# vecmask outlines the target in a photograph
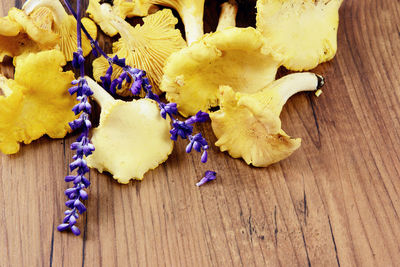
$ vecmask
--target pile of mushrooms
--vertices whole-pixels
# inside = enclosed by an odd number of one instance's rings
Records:
[[[168,101],[175,102],[181,115],[186,116],[194,115],[200,110],[209,112],[213,130],[218,140],[215,145],[235,158],[243,158],[247,164],[259,167],[264,167],[286,158],[300,147],[301,140],[292,138],[281,129],[280,112],[290,96],[301,91],[318,91],[325,81],[321,76],[308,72],[291,74],[276,80],[277,69],[282,66],[295,71],[309,70],[334,57],[337,47],[338,13],[342,0],[257,0],[257,27],[238,28],[234,23],[239,8],[234,0],[222,4],[218,26],[215,31],[204,35],[203,26],[204,0],[116,0],[103,3],[99,0],[90,0],[87,12],[92,19],[84,18],[81,22],[93,37],[97,35],[96,22],[105,34],[120,37],[113,45],[112,57],[125,58],[128,65],[145,70],[156,94],[164,93]],[[0,87],[5,95],[0,97],[0,150],[4,153],[16,153],[19,149],[19,142],[28,143],[44,134],[57,138],[64,137],[68,130],[67,122],[74,119],[70,110],[74,103],[66,94],[69,82],[74,79],[71,72],[62,72],[61,67],[71,60],[76,47],[76,20],[66,12],[59,0],[28,0],[22,10],[12,8],[7,16],[0,19],[0,62],[6,56],[14,57],[16,72],[14,81],[0,76]],[[101,171],[106,170],[112,173],[119,182],[126,183],[132,178],[142,179],[145,172],[156,167],[168,158],[173,146],[169,137],[170,123],[157,116],[160,108],[151,100],[136,100],[129,102],[115,100],[97,84],[110,66],[105,58],[99,58],[93,61],[93,80],[88,79],[96,100],[102,107],[100,124],[93,134],[96,151],[88,159],[89,165]],[[178,22],[170,10],[161,7],[173,8],[178,12],[185,26],[185,40],[175,26]],[[132,26],[124,18],[137,16],[143,17],[143,25]],[[130,84],[124,83],[116,92],[123,96],[130,95]],[[88,38],[83,38],[83,51],[85,56],[89,54],[92,48]],[[41,103],[43,95],[54,98],[57,109],[48,103]],[[151,147],[140,147],[150,134],[155,141]],[[44,126],[41,116],[52,116],[52,124]],[[116,68],[111,79],[117,79],[123,70]],[[123,143],[110,141],[111,136],[129,141]],[[43,83],[49,79],[57,80],[49,88]],[[11,114],[17,114],[16,120],[10,120]],[[7,135],[11,128],[14,134]]]

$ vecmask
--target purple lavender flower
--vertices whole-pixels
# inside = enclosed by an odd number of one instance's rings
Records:
[[[193,116],[186,120],[186,122],[187,124],[200,123],[208,121],[210,118],[208,113],[202,112],[201,110],[197,112],[197,114]]]
[[[102,82],[103,88],[107,90],[109,92],[111,92],[110,88],[111,86],[111,77],[113,70],[112,64],[110,64],[110,65],[106,72],[105,76],[100,77],[100,78]]]
[[[191,136],[190,134],[189,139],[190,141],[186,148],[186,152],[189,153],[193,150],[191,149],[194,148],[197,152],[201,152],[202,149],[203,151],[203,153],[201,158],[201,162],[205,163],[206,162],[208,157],[207,150],[209,147],[207,142],[203,136],[199,133],[194,136]]]
[[[177,108],[177,104],[175,103],[171,103],[165,104],[161,102],[160,101],[159,106],[161,111],[160,112],[161,117],[165,119],[166,119],[167,113],[173,120],[173,115],[176,115],[178,111]]]
[[[161,102],[158,95],[154,94],[145,71],[127,65],[124,58],[119,59],[116,54],[112,59],[101,49],[97,41],[94,40],[80,22],[80,17],[75,12],[72,8],[68,0],[63,0],[69,10],[78,22],[78,55],[74,56],[75,64],[80,64],[81,74],[83,73],[83,62],[84,58],[79,56],[81,54],[80,45],[80,27],[90,41],[94,55],[100,54],[107,59],[110,65],[104,76],[100,78],[105,89],[114,94],[117,88],[122,88],[123,82],[131,85],[130,90],[133,95],[139,95],[143,89],[147,97],[157,102],[160,108],[160,114],[162,118],[166,119],[167,115],[172,119],[171,139],[176,141],[179,135],[183,139],[189,138],[189,143],[185,149],[189,153],[193,149],[199,152],[203,151],[201,158],[201,162],[206,163],[208,156],[208,146],[207,142],[200,133],[192,136],[193,130],[192,124],[204,122],[209,120],[209,116],[206,112],[199,111],[196,115],[191,117],[185,121],[181,121],[173,117],[177,114],[177,107],[176,103],[171,103],[165,104]],[[72,181],[76,184],[81,183],[87,188],[91,183],[84,177],[85,173],[89,171],[85,161],[79,159],[83,159],[81,155],[89,156],[95,148],[86,139],[91,124],[86,114],[90,114],[91,108],[85,104],[79,104],[72,109],[76,114],[83,113],[80,117],[69,125],[74,129],[82,129],[84,136],[71,146],[71,149],[76,150],[77,153],[72,164],[72,168],[78,168],[78,176],[68,176],[64,179],[69,182]],[[74,86],[69,90],[71,94],[76,94],[83,97],[79,101],[85,101],[85,94],[91,95],[90,87],[88,90],[80,90],[79,84],[80,80],[72,82]],[[116,79],[112,81],[113,63],[123,69],[122,74]],[[60,225],[60,229],[71,229],[72,233],[79,234],[79,229],[73,224]],[[197,184],[204,183],[215,178],[215,172],[208,171],[203,179]],[[73,207],[74,202],[68,203]],[[75,193],[69,195],[82,195]],[[201,182],[207,178],[207,181]],[[74,210],[78,209],[74,206]]]
[[[74,106],[72,110],[76,115],[81,114],[79,118],[69,123],[72,130],[80,130],[83,132],[71,146],[71,150],[73,150],[77,153],[73,156],[73,161],[70,165],[70,172],[76,170],[77,174],[75,175],[69,175],[65,177],[65,182],[73,182],[74,186],[66,190],[65,193],[69,200],[64,203],[70,210],[65,211],[65,216],[62,223],[56,228],[60,231],[64,231],[69,229],[76,235],[80,234],[79,228],[75,225],[80,214],[85,212],[86,208],[80,199],[84,200],[88,199],[88,195],[85,190],[90,184],[89,180],[83,176],[90,171],[84,158],[84,157],[91,155],[95,148],[90,142],[88,135],[92,125],[89,119],[89,115],[91,112],[91,106],[88,101],[88,97],[93,94],[84,77],[84,60],[81,42],[81,20],[79,15],[77,17],[77,42],[78,50],[74,54],[72,65],[76,68],[79,68],[80,72],[80,78],[72,82],[73,87],[69,88],[69,93],[72,95],[76,94],[77,100],[79,103]],[[77,0],[77,15],[80,14],[80,0]],[[108,71],[109,76],[111,77],[110,71]]]
[[[201,186],[206,183],[208,182],[216,179],[216,172],[212,171],[207,171],[206,170],[205,175],[197,184],[196,182],[196,186]]]
[[[176,141],[179,135],[182,139],[187,139],[187,137],[191,135],[193,131],[193,126],[189,125],[184,122],[178,120],[174,120],[172,124],[172,128],[173,127],[170,131],[172,140]]]

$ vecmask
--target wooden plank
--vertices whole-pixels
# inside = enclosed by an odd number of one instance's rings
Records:
[[[83,233],[80,237],[57,232],[56,228],[62,217],[65,198],[63,192],[67,187],[64,181],[72,155],[68,148],[76,136],[72,135],[63,140],[52,140],[46,137],[23,147],[17,155],[0,157],[0,226],[0,266],[224,266],[400,266],[400,104],[400,2],[388,0],[345,0],[340,11],[338,54],[335,59],[318,67],[315,72],[322,74],[328,79],[322,96],[317,98],[311,94],[299,94],[290,99],[281,116],[284,128],[289,134],[303,138],[301,149],[288,159],[264,169],[251,168],[242,161],[233,159],[212,146],[209,163],[205,166],[198,163],[198,155],[185,155],[185,142],[178,142],[173,153],[166,163],[147,174],[143,181],[120,185],[106,175],[92,171],[90,177],[92,184],[89,190],[88,212],[78,221]],[[215,28],[219,3],[207,0],[205,19],[207,32]],[[217,180],[201,188],[193,186],[207,168],[218,171]],[[239,10],[238,26],[254,25],[254,9]],[[4,15],[11,6],[21,6],[21,1],[0,0],[0,13]],[[216,142],[210,124],[198,127],[211,143]],[[0,64],[0,71],[12,78],[12,61]],[[101,38],[99,42],[103,45],[109,39]]]

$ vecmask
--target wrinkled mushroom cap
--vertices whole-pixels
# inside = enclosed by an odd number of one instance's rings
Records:
[[[197,41],[204,34],[203,27],[203,22],[204,4],[205,0],[133,0],[135,3],[135,9],[130,12],[127,16],[129,17],[136,16],[145,16],[149,14],[159,5],[169,7],[175,9],[179,14],[182,20],[185,27],[185,34],[187,42],[189,45],[193,42]],[[125,2],[128,0],[116,0],[119,2]]]
[[[50,9],[49,9],[45,7],[41,7],[36,9],[29,15],[35,25],[40,28],[49,31],[51,31],[54,19],[53,20],[53,15]]]
[[[100,4],[100,0],[89,0],[89,4],[87,9],[86,11],[94,22],[99,25],[103,32],[109,36],[112,37],[118,34],[118,30],[115,28],[113,26],[107,18],[107,16],[104,16],[104,13],[109,13],[114,12],[113,7],[108,3],[106,3]],[[123,20],[126,16],[120,16]],[[116,12],[115,15],[119,15]]]
[[[74,76],[71,71],[63,72],[62,68],[66,63],[64,57],[60,51],[56,50],[49,50],[17,58],[16,62],[15,79],[13,80],[0,76],[0,87],[4,92],[6,96],[0,96],[0,151],[7,154],[12,154],[19,151],[20,142],[27,144],[45,134],[49,135],[52,138],[63,138],[70,129],[68,123],[76,118],[71,111],[75,103],[74,99],[67,93]]]
[[[11,20],[7,17],[1,17],[0,20],[0,36],[11,37],[11,36],[15,36],[19,34],[21,30],[21,26],[16,22]]]
[[[41,45],[50,45],[55,46],[59,40],[59,36],[55,33],[51,31],[42,28],[37,25],[38,20],[37,15],[34,20],[23,12],[23,11],[15,8],[9,9],[8,15],[10,19],[18,23],[23,28],[23,32],[27,33],[30,38],[37,43]]]
[[[118,182],[126,184],[132,179],[137,179],[141,180],[146,172],[155,168],[166,160],[171,153],[173,148],[173,142],[170,138],[169,130],[171,129],[169,117],[166,121],[160,115],[160,111],[156,102],[149,99],[134,100],[130,102],[115,100],[93,81],[88,78],[88,82],[94,93],[94,97],[100,104],[102,109],[99,126],[93,130],[92,142],[96,149],[87,159],[88,166],[98,169],[100,172],[109,171]]]
[[[26,53],[37,52],[43,50],[52,48],[51,46],[46,48],[39,45],[35,42],[29,38],[29,36],[25,33],[20,33],[16,36],[8,37],[0,35],[0,62],[2,62],[5,56],[15,57]]]
[[[177,51],[186,46],[179,30],[175,29],[175,26],[178,21],[169,9],[165,9],[143,18],[144,23],[142,26],[138,25],[135,27],[122,25],[124,31],[121,31],[121,38],[113,44],[113,54],[109,56],[118,55],[119,58],[125,58],[127,64],[133,67],[145,70],[155,93],[160,93],[158,88],[163,74],[163,68],[166,60],[172,53]],[[109,65],[107,60],[101,57],[93,61],[93,73],[95,80],[100,81],[100,77],[105,74]],[[130,94],[129,88],[129,84],[125,84],[121,90],[117,91],[118,94],[125,95]],[[122,71],[120,67],[114,65],[114,69],[112,79],[118,78]]]
[[[64,55],[67,61],[72,61],[73,57],[73,52],[77,51],[77,38],[76,21],[73,16],[69,15],[65,21],[61,24],[54,27],[54,31],[62,38],[59,44],[60,48]],[[82,23],[92,37],[95,39],[97,35],[97,28],[94,22],[88,18],[82,18]],[[86,56],[91,52],[92,48],[89,41],[82,31],[82,48],[84,56]]]
[[[112,4],[108,3],[104,3],[100,4],[100,0],[89,0],[89,4],[86,12],[89,14],[90,18],[98,24],[104,33],[111,37],[115,36],[118,32],[118,31],[107,18],[104,14],[111,12],[123,19],[127,17],[141,16],[146,16],[153,13],[159,9],[147,0],[114,0]]]
[[[59,0],[28,0],[23,7],[24,12],[29,16],[36,11],[44,7],[50,9],[54,22],[52,25],[51,33],[57,35],[59,39],[58,44],[67,61],[72,61],[73,57],[73,52],[77,51],[77,24],[75,19],[72,15],[68,15]],[[95,23],[88,18],[82,18],[82,23],[92,37],[96,40],[97,32],[97,27]],[[91,52],[92,48],[89,41],[82,31],[82,47],[84,56],[88,55]]]
[[[243,100],[241,102],[241,93],[236,93],[228,86],[221,86],[220,92],[221,96],[221,108],[219,111],[209,114],[212,121],[212,128],[215,134],[218,139],[215,145],[219,147],[221,151],[227,151],[234,158],[243,158],[247,164],[259,167],[265,167],[281,160],[291,155],[294,151],[300,147],[301,139],[291,139],[281,128],[281,122],[278,115],[275,114],[267,108],[257,107],[251,111],[247,105],[253,105],[258,102]],[[257,115],[253,111],[258,109]]]
[[[230,28],[206,35],[200,40],[172,55],[167,61],[160,89],[167,92],[166,97],[168,101],[177,103],[179,112],[185,116],[194,115],[199,110],[208,111],[211,107],[218,106],[218,89],[220,85],[228,85],[238,92],[254,93],[260,90],[275,79],[276,73],[281,61],[280,56],[266,46],[260,33],[253,28]]]
[[[37,18],[32,18],[24,14],[22,11],[15,8],[11,8],[7,17],[0,18],[0,63],[4,58],[6,56],[15,57],[27,53],[50,49],[54,48],[59,40],[57,35],[37,25]]]
[[[263,35],[274,50],[285,56],[284,65],[287,69],[299,71],[313,69],[320,63],[327,61],[333,58],[337,49],[337,34],[339,17],[338,12],[342,0],[304,0],[300,1],[296,0],[257,0],[257,29],[261,31]]]
[[[210,114],[213,130],[218,139],[216,145],[220,147],[221,151],[227,151],[232,157],[237,158],[241,157],[245,160],[247,164],[251,164],[257,167],[264,167],[279,161],[291,155],[300,145],[301,139],[291,139],[281,128],[280,114],[285,103],[293,95],[302,91],[315,91],[322,87],[324,83],[324,79],[316,74],[304,72],[305,73],[296,73],[287,75],[277,80],[272,82],[262,90],[254,94],[242,93],[235,93],[232,88],[225,86],[220,87],[221,101],[221,110]]]

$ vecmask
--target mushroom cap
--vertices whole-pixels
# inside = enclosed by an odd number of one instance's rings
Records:
[[[48,21],[46,13],[42,8],[50,9],[54,21],[51,28],[51,33],[59,37],[58,42],[57,42],[67,61],[72,61],[73,57],[73,52],[77,51],[77,24],[76,20],[72,15],[68,15],[59,0],[27,0],[23,7],[24,13],[30,16],[34,13],[34,18],[37,24],[38,15],[45,15],[45,17],[41,17],[39,21]],[[88,18],[82,18],[81,22],[93,38],[96,39],[97,35],[97,27],[95,23]],[[82,47],[84,56],[87,56],[91,52],[92,48],[90,42],[82,31]]]
[[[55,34],[50,31],[44,25],[44,19],[40,25],[39,13],[34,14],[34,17],[28,16],[21,11],[15,8],[11,8],[7,17],[0,18],[0,63],[4,58],[4,56],[8,56],[15,57],[27,53],[51,49],[55,48],[59,39],[58,35]],[[41,13],[43,13],[42,9]],[[48,15],[47,20],[48,22]]]
[[[98,169],[100,172],[109,171],[118,182],[126,184],[132,179],[137,179],[141,180],[146,172],[155,168],[166,160],[173,150],[173,142],[170,138],[170,119],[165,120],[159,115],[160,111],[156,102],[149,99],[141,99],[130,102],[126,102],[119,100],[113,100],[110,105],[102,105],[101,117],[99,126],[93,130],[92,142],[96,149],[87,159],[88,166]]]
[[[86,11],[96,24],[98,24],[102,31],[109,36],[112,37],[118,34],[118,30],[112,26],[108,18],[102,14],[107,13],[114,12],[113,8],[114,7],[107,3],[100,4],[100,0],[89,0],[89,4],[87,9]],[[123,20],[126,16],[120,16]],[[118,15],[117,13],[114,14]]]
[[[205,0],[131,0],[135,3],[135,7],[130,12],[126,14],[128,17],[139,16],[146,16],[151,13],[155,10],[157,10],[157,5],[168,7],[175,9],[179,14],[185,26],[185,31],[187,43],[190,44],[193,42],[198,40],[204,34],[203,27],[203,22],[204,6]],[[114,2],[126,2],[130,0],[114,0]]]
[[[137,16],[142,17],[147,16],[154,13],[158,11],[158,7],[154,5],[152,0],[132,0],[132,2],[134,2],[133,8],[129,8],[132,6],[129,6],[124,8],[124,4],[126,6],[126,3],[129,3],[130,0],[114,0],[114,5],[116,4],[121,6],[120,9],[122,9],[128,18],[129,17],[133,17]]]
[[[104,3],[100,4],[100,0],[89,0],[89,4],[86,12],[89,14],[90,18],[98,24],[104,33],[111,37],[115,36],[118,32],[118,31],[107,18],[107,17],[103,15],[111,12],[123,19],[127,17],[131,17],[138,16],[142,17],[153,13],[159,9],[147,0],[135,0],[131,1],[127,0],[114,0],[112,5],[108,3]]]
[[[7,17],[1,17],[0,20],[0,36],[4,36],[9,37],[16,36],[20,33],[21,29],[21,26],[16,22],[11,20]]]
[[[5,92],[5,96],[0,96],[0,151],[7,154],[12,154],[19,151],[20,142],[27,144],[45,134],[49,135],[52,138],[63,138],[70,130],[68,123],[76,118],[71,110],[75,104],[75,100],[68,94],[68,89],[72,80],[74,79],[74,75],[71,71],[63,72],[62,68],[66,63],[63,54],[57,50],[49,50],[34,54],[30,54],[23,57],[18,57],[16,61],[15,79],[13,80],[0,76],[0,87]]]
[[[55,24],[53,28],[54,32],[58,34],[61,39],[59,43],[61,51],[62,51],[67,61],[73,61],[73,54],[77,49],[77,24],[75,19],[71,14],[60,24]],[[81,22],[87,30],[94,40],[96,39],[97,33],[97,26],[93,21],[88,18],[82,18]],[[90,42],[82,31],[82,45],[83,55],[86,56],[91,52],[92,48]]]
[[[166,92],[166,97],[168,101],[177,103],[179,112],[184,116],[194,115],[199,110],[206,111],[213,107],[218,105],[218,89],[220,85],[228,85],[238,92],[254,93],[260,90],[275,79],[276,72],[281,62],[281,56],[273,52],[265,43],[260,33],[252,27],[247,28],[230,28],[207,35],[190,46],[172,54],[168,60],[164,69],[165,73],[159,89]]]
[[[117,42],[113,43],[113,54],[109,56],[118,55],[119,58],[125,58],[127,64],[133,67],[145,70],[155,93],[160,93],[158,88],[163,74],[163,68],[166,60],[172,53],[177,51],[186,46],[186,44],[182,37],[180,31],[174,27],[178,21],[169,9],[165,9],[143,18],[144,23],[142,26],[138,25],[128,28],[122,25],[127,32],[126,34],[122,33],[122,37]],[[96,81],[100,81],[100,77],[104,76],[109,66],[108,61],[102,57],[93,61],[93,75]],[[122,89],[117,91],[118,94],[125,95],[130,94],[130,84],[125,84]],[[121,74],[123,70],[119,67],[114,65],[114,69],[112,79],[118,78]]]
[[[55,33],[49,30],[38,27],[37,22],[38,20],[36,16],[34,21],[30,16],[26,15],[23,11],[15,8],[11,8],[8,13],[8,17],[12,20],[16,22],[23,28],[23,32],[27,33],[30,38],[31,39],[40,45],[45,45],[54,47],[59,41],[59,36]]]
[[[49,31],[51,31],[54,19],[53,20],[53,16],[51,10],[45,7],[41,7],[36,9],[29,15],[35,25],[40,28]]]
[[[251,98],[242,98],[242,93],[235,93],[231,87],[227,86],[221,86],[220,90],[221,98],[221,110],[210,114],[213,131],[218,139],[215,145],[219,147],[221,151],[227,151],[234,158],[243,158],[247,164],[259,167],[265,167],[281,160],[291,155],[294,151],[300,147],[301,139],[291,139],[281,128],[281,122],[278,115],[256,100],[252,102]],[[250,110],[249,106],[253,106]]]
[[[333,58],[337,49],[337,34],[339,18],[338,10],[343,0],[322,0],[318,1],[312,0],[257,0],[257,29],[261,31],[263,35],[274,50],[284,55],[285,59],[283,64],[287,69],[298,71],[313,69],[320,63],[327,61]]]
[[[0,62],[2,62],[5,56],[16,57],[24,54],[53,48],[53,46],[42,46],[38,44],[29,38],[28,34],[24,33],[20,33],[16,36],[9,37],[0,35]]]

